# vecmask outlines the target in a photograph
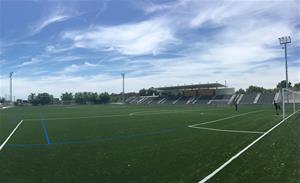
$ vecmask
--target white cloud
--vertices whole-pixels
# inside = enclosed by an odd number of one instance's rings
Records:
[[[38,21],[35,25],[31,26],[31,35],[37,34],[38,33],[48,26],[52,24],[65,21],[73,17],[74,15],[73,16],[70,12],[63,8],[57,8],[53,10],[52,11],[52,12]]]
[[[41,62],[42,61],[36,58],[31,58],[31,60],[29,61],[24,62],[16,66],[18,68],[22,67],[29,66],[37,64]]]
[[[179,5],[178,1],[172,2],[163,3],[159,4],[155,4],[150,1],[148,2],[146,1],[143,7],[145,12],[148,14],[149,13],[154,13],[158,12],[165,11],[169,10],[174,9],[174,6],[178,6]]]
[[[70,46],[72,47],[64,47],[58,46],[48,45],[45,50],[48,52],[46,53],[53,54],[54,54],[68,51],[74,49],[74,47]]]
[[[84,64],[73,64],[64,68],[62,71],[60,71],[61,74],[65,74],[77,72],[83,70],[84,70],[92,68],[99,66],[98,64],[94,64],[87,62],[82,63]]]
[[[69,56],[65,56],[55,57],[54,56],[53,61],[65,62],[74,61],[82,59],[81,57],[77,56],[67,55]]]
[[[167,46],[170,46],[170,44],[176,42],[176,39],[174,38],[173,31],[168,27],[164,25],[167,23],[162,20],[156,19],[152,19],[154,20],[146,21],[134,24],[128,24],[115,26],[105,27],[102,26],[94,27],[85,30],[66,32],[63,36],[63,38],[72,40],[75,47],[86,48],[90,48],[97,49],[105,51],[115,51],[119,52],[123,54],[132,55],[155,54],[165,50]]]
[[[118,53],[103,55],[107,62],[112,65],[111,71],[107,65],[102,70],[103,75],[73,76],[83,70],[82,74],[90,69],[99,69],[100,65],[87,62],[80,64],[73,64],[56,73],[59,76],[47,76],[37,79],[29,77],[16,78],[15,90],[19,96],[35,92],[47,91],[58,96],[62,91],[96,91],[121,92],[121,79],[117,73],[127,69],[131,71],[126,74],[126,91],[136,91],[141,88],[155,86],[213,82],[217,81],[222,82],[226,79],[230,87],[245,88],[251,84],[271,88],[275,87],[277,83],[285,78],[283,62],[278,62],[283,56],[283,52],[276,38],[287,35],[292,35],[292,43],[290,47],[295,50],[295,45],[299,45],[299,27],[297,27],[300,14],[298,10],[299,1],[213,1],[184,0],[173,3],[154,5],[144,11],[152,14],[150,19],[141,22],[111,26],[96,26],[63,33],[63,38],[72,42],[70,47],[61,47],[61,45],[49,46],[45,49],[49,54],[60,53],[76,48],[83,48]],[[150,58],[134,57],[138,55],[153,54],[168,51],[174,43],[183,49],[173,51],[181,57],[164,59],[158,56]],[[299,67],[289,66],[289,78],[293,83],[300,82]],[[78,56],[69,55],[56,58],[61,61],[74,60]],[[126,67],[116,66],[121,59]],[[29,87],[25,87],[29,82],[33,84]],[[30,65],[30,61],[24,65]],[[112,76],[113,71],[116,75]],[[185,40],[186,36],[190,38]]]

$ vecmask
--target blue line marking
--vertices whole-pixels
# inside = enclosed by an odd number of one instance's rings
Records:
[[[48,145],[51,144],[50,138],[49,137],[48,132],[45,121],[44,117],[42,113],[40,113],[40,116],[41,120],[40,121],[43,128],[45,139]]]

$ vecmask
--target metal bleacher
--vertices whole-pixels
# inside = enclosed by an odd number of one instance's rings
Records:
[[[272,104],[273,100],[275,99],[276,93],[252,93],[254,94],[248,94],[230,95],[226,95],[204,96],[141,96],[131,97],[127,99],[126,98],[126,103],[133,104],[154,104],[175,105],[187,105],[208,104],[229,104],[234,100],[240,100],[238,104]]]
[[[197,101],[193,103],[195,104],[206,104],[214,97],[212,96],[201,96],[197,98],[196,100]]]
[[[258,99],[257,104],[272,104],[273,101],[275,97],[275,93],[263,93],[265,94],[261,94],[260,98]]]
[[[217,95],[211,100],[210,104],[228,104],[229,100],[232,96],[233,95]]]
[[[256,93],[254,94],[244,94],[239,104],[253,104],[255,99],[257,95]]]

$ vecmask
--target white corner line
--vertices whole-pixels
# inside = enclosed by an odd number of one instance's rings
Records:
[[[14,133],[21,124],[22,124],[23,120],[21,120],[10,134],[6,139],[1,145],[0,148],[0,152],[2,150],[5,145]]]
[[[223,118],[222,118],[215,120],[205,122],[189,125],[187,126],[189,127],[193,127],[201,125],[213,123],[229,119],[237,117],[242,116],[249,114],[260,112],[264,111],[262,110],[255,110],[257,111],[253,111],[244,113],[231,116]]]
[[[292,116],[296,113],[300,111],[300,110],[297,110],[286,118],[281,121],[270,129],[255,140],[243,149],[233,156],[223,164],[219,167],[216,169],[211,173],[197,183],[205,183],[207,181],[219,172],[229,164],[235,159],[245,152],[246,151],[252,146],[268,134],[281,124]]]
[[[201,127],[195,126],[197,127],[193,126],[189,128],[192,128],[204,130],[217,131],[222,132],[237,133],[241,133],[256,134],[262,134],[266,132],[257,131],[253,131],[237,130],[223,129],[211,128]]]

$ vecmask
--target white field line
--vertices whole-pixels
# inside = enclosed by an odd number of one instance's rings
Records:
[[[3,110],[9,108],[13,108],[13,106],[5,106],[3,107],[0,108],[1,109]]]
[[[5,145],[14,133],[21,124],[22,124],[23,120],[21,120],[10,134],[2,144],[0,147],[0,152],[2,150]]]
[[[237,130],[232,130],[218,129],[214,128],[198,127],[189,127],[192,128],[201,129],[205,130],[218,131],[224,132],[237,133],[247,133],[258,134],[262,134],[266,132],[255,131],[251,131]]]
[[[64,117],[58,118],[60,117],[50,118],[45,118],[45,120],[65,120],[82,119],[97,118],[114,117],[119,117],[124,116],[122,117],[129,116],[136,116],[141,115],[139,116],[146,115],[153,115],[169,113],[185,112],[189,112],[202,111],[200,110],[189,110],[179,111],[181,110],[175,111],[169,111],[165,110],[167,111],[140,111],[134,112],[127,114],[121,114],[103,115],[90,116],[74,117]],[[41,119],[39,118],[26,118],[23,120],[34,121],[38,121]],[[199,113],[202,115],[205,113]],[[148,114],[146,113],[149,112]],[[138,114],[141,113],[143,114]]]
[[[162,114],[175,113],[190,112],[202,111],[204,110],[199,110],[200,109],[196,110],[169,110],[153,111],[140,111],[129,113],[130,116],[135,115],[149,115]],[[205,113],[201,112],[200,114],[202,115]]]
[[[281,121],[270,129],[255,140],[243,149],[236,154],[223,164],[211,173],[201,180],[200,179],[199,183],[205,183],[207,181],[223,169],[235,159],[237,158],[260,140],[272,131],[277,127],[296,113],[300,111],[300,110],[297,110],[286,118]]]
[[[249,114],[255,113],[263,111],[264,110],[256,110],[258,111],[253,111],[245,113],[240,114],[227,117],[218,119],[216,120],[209,121],[195,124],[187,126],[189,127],[193,127],[201,125],[213,123],[229,119],[237,117],[242,116]]]

